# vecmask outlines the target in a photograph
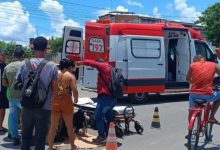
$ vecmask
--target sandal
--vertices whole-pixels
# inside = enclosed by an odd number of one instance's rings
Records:
[[[210,119],[209,118],[208,123],[220,125],[220,121],[219,123],[216,119]]]
[[[57,150],[57,147],[53,146],[52,148],[48,148],[47,150]]]
[[[70,150],[78,150],[77,146],[75,144],[74,147]]]
[[[0,132],[7,132],[9,130],[3,127],[1,129],[0,127]]]

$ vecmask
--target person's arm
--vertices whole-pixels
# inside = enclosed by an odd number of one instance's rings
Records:
[[[51,89],[53,90],[57,87],[58,77],[58,70],[57,66],[55,66],[53,72],[53,74],[51,84]]]
[[[9,86],[8,85],[7,73],[6,72],[7,69],[5,68],[3,72],[2,81],[2,85],[5,87]]]
[[[7,67],[6,66],[3,72],[2,79],[2,85],[5,87],[9,86],[8,85],[7,71]]]
[[[77,87],[76,80],[75,76],[71,76],[70,86],[73,94],[74,99],[74,103],[77,103],[78,101],[78,92]]]
[[[191,67],[190,67],[187,73],[186,80],[187,82],[191,83],[192,82],[191,78],[192,76],[191,71]]]
[[[84,65],[87,66],[93,67],[97,69],[99,71],[103,69],[104,67],[105,69],[105,63],[101,62],[97,62],[93,60],[88,60],[86,59],[82,61],[79,61],[75,64],[78,66]]]
[[[215,66],[215,71],[220,77],[220,68],[216,63]]]
[[[2,85],[5,87],[9,86],[8,85],[8,81],[4,79],[2,81]]]

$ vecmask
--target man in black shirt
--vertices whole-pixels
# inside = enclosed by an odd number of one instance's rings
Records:
[[[7,132],[7,130],[4,126],[3,128],[3,123],[5,115],[5,109],[9,108],[9,103],[7,98],[6,93],[7,88],[3,86],[2,85],[2,77],[4,69],[6,65],[5,60],[6,62],[7,51],[3,49],[0,49],[0,75],[1,75],[0,79],[1,77],[0,82],[0,132]]]

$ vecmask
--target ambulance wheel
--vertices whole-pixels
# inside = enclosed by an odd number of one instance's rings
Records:
[[[136,93],[134,94],[128,94],[128,96],[131,102],[135,104],[142,104],[147,102],[149,98],[149,93]]]
[[[142,134],[144,130],[143,126],[141,126],[139,122],[135,121],[135,126],[134,126],[136,131],[138,134]]]

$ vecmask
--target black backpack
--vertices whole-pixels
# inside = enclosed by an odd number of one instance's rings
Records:
[[[46,64],[48,62],[47,60],[43,60],[38,66],[36,69],[33,69],[31,65],[30,60],[25,60],[25,62],[27,70],[27,74],[24,75],[24,78],[21,90],[21,105],[25,108],[42,108],[44,105],[46,101],[48,95],[49,87],[47,88],[45,87],[40,79],[40,75],[43,68]]]
[[[118,98],[122,98],[124,94],[124,90],[123,92],[124,86],[124,77],[122,73],[118,68],[114,68],[110,66],[111,68],[111,72],[110,85],[108,85],[106,81],[103,78],[101,74],[100,75],[101,79],[103,80],[105,84],[108,88],[110,92],[111,96],[118,99]]]

